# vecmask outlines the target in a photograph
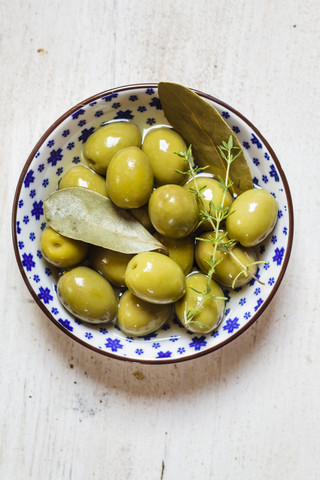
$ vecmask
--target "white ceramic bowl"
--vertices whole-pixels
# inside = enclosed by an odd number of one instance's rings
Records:
[[[276,197],[279,205],[278,221],[274,231],[257,249],[258,257],[268,262],[259,267],[259,275],[264,285],[254,282],[234,292],[225,291],[228,297],[224,319],[218,330],[211,334],[203,335],[188,332],[173,319],[169,324],[155,333],[143,338],[128,337],[113,325],[95,327],[79,321],[66,311],[57,298],[56,289],[57,275],[54,268],[45,262],[40,251],[41,234],[46,225],[43,213],[43,202],[48,195],[57,189],[59,179],[72,166],[80,162],[82,147],[89,134],[103,122],[115,119],[128,119],[139,125],[142,131],[156,125],[167,124],[157,93],[157,84],[140,84],[120,87],[100,93],[76,105],[56,121],[43,135],[32,151],[26,162],[17,185],[13,208],[13,240],[17,262],[24,280],[33,297],[50,320],[66,334],[83,345],[97,352],[118,359],[153,364],[159,364],[189,360],[214,351],[232,341],[252,325],[267,307],[277,290],[285,272],[291,251],[293,235],[293,211],[290,191],[282,168],[273,150],[255,127],[241,114],[223,102],[207,94],[195,91],[217,109],[236,134],[247,158],[255,184],[262,186]]]

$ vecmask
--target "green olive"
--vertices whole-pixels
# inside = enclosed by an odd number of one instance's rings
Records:
[[[60,268],[67,268],[72,267],[82,262],[88,256],[89,247],[86,243],[63,236],[50,227],[47,227],[43,232],[40,243],[41,252],[46,260],[53,265]]]
[[[143,336],[151,333],[160,328],[170,317],[172,313],[172,304],[161,304],[163,305],[149,303],[139,298],[127,290],[120,298],[118,314],[118,326],[125,334],[130,335]]]
[[[114,286],[119,287],[124,287],[125,285],[124,276],[127,265],[130,260],[134,255],[127,254],[103,248],[99,247],[94,247],[91,251],[90,260],[92,267],[100,273],[111,282]]]
[[[177,172],[177,170],[186,171],[188,166],[184,159],[178,156],[175,152],[184,152],[186,148],[185,142],[182,138],[176,131],[169,127],[158,127],[149,131],[144,139],[142,146],[142,149],[149,158],[154,174],[156,185],[173,184],[182,184],[185,180],[185,175]]]
[[[248,247],[257,245],[265,239],[273,229],[277,220],[278,210],[278,205],[276,200],[270,193],[263,189],[257,188],[248,190],[238,196],[232,204],[231,210],[234,212],[226,219],[226,226],[229,237],[238,241],[244,246]]]
[[[149,213],[150,219],[155,229],[162,235],[172,238],[182,238],[188,236],[196,226],[198,221],[199,209],[196,197],[191,193],[179,185],[170,184],[164,185],[154,190],[149,201]]]
[[[130,291],[138,297],[151,303],[165,304],[174,302],[184,295],[185,291],[185,276],[180,266],[175,261],[168,257],[159,253],[153,252],[144,252],[136,255],[129,261],[125,274],[125,282]]]
[[[149,160],[145,154],[136,146],[125,148],[116,153],[110,162],[107,172],[106,178],[108,194],[110,198],[118,207],[125,208],[138,208],[147,203],[152,192],[153,186],[153,174]]]
[[[234,287],[236,288],[244,285],[252,280],[252,275],[255,275],[257,270],[257,264],[253,264],[256,260],[256,256],[254,250],[250,248],[244,248],[237,245],[232,248],[232,253],[216,250],[215,261],[222,261],[217,264],[212,278],[222,285],[231,288],[236,278]],[[211,238],[215,238],[215,232],[206,232],[198,238],[203,240],[196,240],[195,257],[197,265],[203,272],[207,274],[210,268],[209,263],[210,259],[214,252],[214,247],[212,242],[203,241]],[[229,240],[227,236],[223,240],[224,243]],[[248,271],[240,275],[240,273],[246,270],[246,266]],[[222,235],[224,232],[220,232]]]
[[[112,321],[115,317],[117,313],[117,299],[112,287],[108,281],[101,275],[97,272],[87,267],[79,266],[63,274],[59,279],[57,288],[59,299],[66,309],[78,318],[89,323],[96,324],[106,323]]]
[[[210,211],[210,207],[211,208],[211,212],[214,218],[215,214],[212,209],[210,203],[212,202],[215,207],[221,206],[226,207],[230,207],[232,201],[232,197],[228,190],[226,193],[224,200],[223,205],[221,205],[223,198],[223,190],[219,182],[213,178],[208,176],[202,175],[196,176],[196,183],[197,187],[201,193],[202,197],[202,201],[199,201],[200,205],[200,210]],[[201,225],[201,230],[212,230],[212,226],[209,221],[204,221]],[[184,185],[185,189],[189,190],[190,188],[195,189],[195,184],[193,179]]]
[[[150,232],[154,230],[153,226],[150,219],[148,211],[148,204],[145,205],[139,208],[134,208],[130,210],[130,213]]]
[[[156,232],[153,236],[156,238],[167,248],[169,255],[182,269],[186,276],[191,270],[193,266],[194,260],[194,241],[193,237],[189,236],[183,238],[175,239],[163,236]]]
[[[122,122],[112,122],[100,127],[89,136],[84,146],[83,153],[84,157],[92,169],[98,173],[105,174],[112,157],[120,150],[126,147],[133,146],[141,147],[141,132],[137,125],[133,124],[133,123],[121,121]]]
[[[192,272],[186,279],[186,294],[176,303],[175,307],[176,313],[180,321],[189,331],[199,333],[206,333],[210,332],[219,326],[224,314],[225,302],[223,298],[223,293],[219,285],[212,280],[209,282],[210,290],[211,288],[210,295],[203,300],[203,296],[200,292],[205,292],[208,284],[208,277],[202,273]],[[191,321],[186,320],[187,313],[193,311],[193,309],[199,309],[199,312],[195,314]],[[211,296],[221,297],[218,299]]]
[[[82,187],[98,193],[102,195],[107,196],[107,189],[106,185],[105,178],[93,171],[89,168],[82,165],[78,165],[70,169],[61,179],[59,183],[59,189],[74,187]]]

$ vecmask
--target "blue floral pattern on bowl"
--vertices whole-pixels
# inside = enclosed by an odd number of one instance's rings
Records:
[[[227,298],[225,316],[218,330],[204,336],[185,331],[174,318],[160,330],[143,338],[127,337],[116,325],[92,326],[80,321],[67,312],[57,299],[56,288],[58,274],[55,268],[46,263],[42,257],[39,245],[42,232],[46,226],[42,203],[48,195],[55,190],[62,175],[75,164],[85,163],[81,154],[83,145],[92,132],[104,122],[112,120],[129,120],[138,124],[144,134],[151,127],[167,124],[157,93],[157,85],[136,85],[116,89],[91,98],[72,109],[63,116],[46,132],[29,157],[17,187],[13,213],[14,244],[17,260],[24,279],[30,291],[48,317],[67,334],[84,345],[103,354],[124,360],[148,363],[168,363],[191,359],[218,349],[235,338],[253,323],[264,310],[274,295],[284,274],[291,250],[293,231],[293,215],[291,198],[286,179],[279,162],[271,148],[255,127],[231,107],[208,95],[197,92],[217,109],[239,139],[251,170],[254,184],[268,190],[277,200],[279,206],[278,221],[274,231],[257,249],[258,258],[268,263],[261,264],[257,274],[263,285],[253,280],[249,285],[232,292],[225,290]]]

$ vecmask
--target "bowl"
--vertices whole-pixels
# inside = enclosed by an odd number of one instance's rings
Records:
[[[243,149],[251,171],[254,184],[268,190],[277,200],[279,207],[278,219],[275,229],[257,249],[258,258],[268,262],[260,265],[258,274],[264,286],[254,280],[244,287],[231,292],[224,290],[227,298],[224,318],[218,330],[208,334],[197,334],[186,331],[174,318],[159,331],[144,337],[128,337],[114,325],[93,326],[80,321],[67,312],[59,301],[56,294],[57,272],[42,257],[40,249],[40,239],[46,223],[43,211],[43,202],[49,194],[57,189],[59,179],[71,167],[81,162],[81,150],[87,138],[101,123],[115,119],[126,119],[138,124],[143,132],[154,126],[167,124],[157,93],[157,84],[139,84],[120,87],[97,94],[76,105],[59,118],[42,136],[29,156],[18,181],[13,205],[12,222],[13,243],[19,269],[27,287],[40,308],[60,330],[81,344],[100,354],[122,360],[151,364],[174,363],[193,359],[217,350],[235,339],[256,321],[269,305],[281,282],[289,260],[293,237],[293,209],[289,187],[280,163],[271,147],[257,129],[241,114],[225,103],[205,93],[193,90],[217,109],[236,135]]]

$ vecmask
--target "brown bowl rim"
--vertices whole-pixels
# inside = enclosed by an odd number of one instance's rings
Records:
[[[40,138],[29,155],[20,175],[14,196],[12,214],[12,237],[15,255],[18,266],[23,279],[30,293],[38,305],[48,318],[64,333],[77,342],[93,351],[108,357],[127,362],[154,365],[173,364],[196,359],[218,350],[233,341],[241,335],[251,326],[252,326],[266,309],[277,292],[286,270],[292,250],[294,227],[293,203],[289,186],[285,174],[275,153],[269,143],[260,132],[246,117],[231,106],[211,95],[196,89],[189,88],[202,97],[214,102],[232,112],[242,119],[259,137],[263,142],[267,148],[276,166],[282,181],[287,200],[289,221],[288,242],[280,273],[269,295],[255,315],[239,330],[219,344],[204,351],[200,351],[194,354],[185,356],[177,359],[164,358],[160,360],[149,360],[126,357],[121,357],[110,352],[101,350],[92,345],[88,344],[67,330],[54,318],[46,307],[37,296],[30,283],[23,267],[18,248],[16,224],[18,201],[24,178],[35,155],[43,143],[62,121],[78,110],[82,107],[105,96],[129,90],[136,89],[158,88],[158,83],[140,83],[126,85],[106,90],[90,97],[72,107],[57,119],[45,132]]]

